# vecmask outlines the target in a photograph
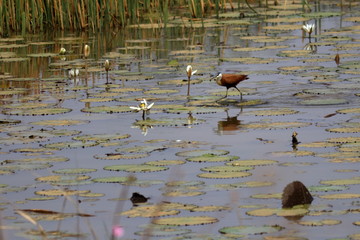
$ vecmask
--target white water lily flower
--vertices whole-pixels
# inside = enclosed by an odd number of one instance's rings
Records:
[[[147,99],[144,99],[140,102],[139,106],[135,107],[130,106],[131,109],[138,111],[147,111],[151,109],[151,107],[155,104],[153,103],[152,103],[148,105],[147,101],[145,100]]]
[[[59,54],[62,55],[64,55],[66,53],[66,49],[62,47],[60,50]]]
[[[86,44],[84,47],[84,55],[86,59],[90,54],[90,46]]]
[[[197,72],[197,71],[198,70],[192,71],[192,66],[190,65],[188,65],[186,69],[187,74],[189,78]]]
[[[304,25],[303,24],[302,29],[308,33],[309,34],[311,34],[315,28],[315,24],[305,24],[307,25]]]
[[[75,77],[79,75],[79,69],[71,69],[71,71],[70,69],[68,73],[70,78],[71,78]]]
[[[105,60],[104,66],[106,71],[109,71],[110,67],[110,63],[109,60]]]

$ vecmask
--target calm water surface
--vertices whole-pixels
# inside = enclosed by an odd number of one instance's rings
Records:
[[[307,186],[318,186],[322,180],[348,179],[359,176],[358,161],[333,163],[330,158],[320,156],[321,153],[338,153],[335,147],[324,147],[312,148],[299,146],[294,150],[291,145],[291,136],[294,131],[298,132],[298,139],[303,143],[322,142],[334,137],[358,137],[358,133],[333,133],[325,129],[340,127],[346,122],[359,122],[359,114],[338,114],[328,118],[323,117],[340,109],[359,107],[359,88],[355,84],[360,82],[356,72],[347,72],[333,60],[336,54],[356,54],[341,58],[341,63],[359,60],[359,47],[339,48],[341,44],[358,44],[359,36],[358,28],[339,35],[328,32],[339,32],[357,24],[343,19],[359,14],[356,8],[341,16],[311,19],[307,22],[316,23],[316,31],[311,41],[318,48],[313,54],[297,57],[288,57],[279,55],[284,50],[301,50],[309,41],[300,29],[303,22],[288,23],[299,27],[289,31],[277,30],[266,30],[267,26],[278,25],[261,21],[248,25],[227,25],[216,27],[195,28],[173,27],[165,30],[136,28],[129,28],[116,31],[109,30],[98,34],[52,32],[9,39],[2,39],[1,52],[13,52],[24,61],[1,61],[0,70],[12,77],[1,80],[2,89],[27,88],[25,94],[1,95],[1,119],[21,120],[19,124],[11,125],[4,124],[0,131],[2,160],[17,160],[24,163],[24,158],[49,157],[45,151],[37,155],[15,151],[21,148],[38,148],[50,143],[72,141],[72,136],[53,136],[42,140],[37,137],[41,129],[79,130],[79,135],[112,134],[130,134],[130,138],[111,142],[130,142],[123,146],[117,145],[69,148],[49,151],[54,156],[68,157],[69,161],[51,163],[51,167],[38,170],[16,170],[13,174],[0,174],[1,184],[6,184],[1,197],[3,234],[6,239],[37,239],[26,232],[36,228],[17,214],[15,209],[41,209],[69,213],[80,211],[94,216],[89,218],[79,217],[68,217],[61,221],[38,221],[46,231],[60,230],[71,233],[85,233],[87,239],[93,239],[89,229],[94,229],[98,239],[108,238],[117,206],[126,211],[133,207],[129,199],[132,192],[139,192],[150,198],[149,203],[154,204],[164,201],[177,202],[186,204],[228,206],[230,210],[215,212],[193,212],[182,210],[178,216],[212,216],[218,219],[217,223],[206,225],[179,227],[197,234],[208,234],[214,237],[220,236],[219,229],[232,226],[247,225],[252,226],[279,225],[285,228],[279,232],[247,235],[247,239],[261,239],[265,236],[293,236],[308,239],[350,239],[349,235],[359,234],[358,214],[345,212],[350,209],[358,213],[359,201],[359,185],[349,185],[344,191],[313,192],[314,200],[309,214],[300,219],[291,219],[278,216],[260,217],[250,216],[245,213],[253,208],[238,207],[251,204],[256,208],[281,208],[281,200],[277,198],[261,199],[252,197],[256,194],[279,194],[287,184],[295,180],[301,181]],[[202,178],[198,176],[204,167],[224,165],[224,162],[194,162],[188,161],[184,164],[171,166],[165,171],[146,173],[132,173],[139,180],[157,180],[163,183],[146,186],[126,186],[114,183],[92,183],[92,179],[114,176],[129,176],[127,172],[105,171],[104,166],[120,164],[138,164],[159,160],[186,160],[176,153],[195,149],[226,150],[243,160],[275,159],[277,164],[258,166],[249,172],[253,175],[243,178]],[[134,106],[143,98],[155,103],[154,108],[146,117],[154,120],[166,118],[188,118],[188,111],[179,114],[167,113],[155,106],[164,104],[189,105],[199,108],[212,107],[219,109],[214,113],[197,114],[194,110],[193,117],[202,121],[198,124],[158,124],[149,129],[146,135],[140,129],[132,127],[141,117],[141,113],[128,112],[114,113],[87,113],[82,111],[88,107],[121,105]],[[54,189],[59,187],[35,179],[42,176],[59,175],[52,172],[66,168],[91,168],[97,171],[84,174],[91,178],[86,184],[60,187],[73,190],[86,190],[104,195],[92,197],[70,196],[71,201],[59,195],[53,200],[34,201],[36,191]],[[226,92],[209,78],[219,72],[241,72],[249,75],[250,79],[238,85],[244,92],[243,101],[262,100],[264,104],[240,107],[236,92],[225,101],[215,102]],[[29,116],[5,114],[9,107],[24,103],[53,103],[56,107],[69,108],[72,112],[52,115]],[[110,160],[95,159],[96,155],[115,153],[118,147],[165,145],[163,150],[150,152],[148,157],[130,159]],[[110,82],[114,89],[139,87],[140,91],[126,92],[111,97],[114,101],[85,103],[81,101],[105,91],[106,75],[102,65],[106,58],[111,61]],[[165,196],[165,183],[171,181],[203,181],[199,188],[186,191],[202,191],[200,196]],[[151,219],[140,217],[130,218],[117,215],[116,220],[126,229],[124,238],[135,239],[143,238],[133,233],[144,229]],[[189,63],[199,72],[191,78],[203,81],[191,86],[191,98],[186,97],[187,85],[162,85],[158,83],[170,80],[186,80],[185,68]],[[56,119],[75,120],[88,120],[85,124],[65,126],[38,126],[33,122]],[[271,182],[271,186],[250,188],[245,187],[230,189],[218,185],[252,181]],[[271,122],[298,122],[309,125],[302,127],[248,127],[252,123],[266,123]],[[301,101],[320,98],[343,99],[343,104],[302,104]],[[261,115],[252,114],[254,110],[274,110],[286,108],[299,112],[293,114]],[[290,37],[282,42],[256,42],[243,36]],[[299,221],[318,221],[326,219],[341,220],[337,225],[309,226]],[[230,61],[224,59],[254,57],[265,60],[276,59],[265,63]],[[355,193],[355,198],[327,199],[321,196],[336,193]],[[262,50],[235,51],[234,48],[277,46],[285,47]],[[23,143],[15,141],[9,135],[24,134],[25,138],[34,137],[34,141]],[[330,92],[323,95],[302,94],[307,89],[325,89]],[[80,68],[80,75],[76,80],[68,78],[67,73],[70,68]],[[89,44],[92,50],[89,59],[83,60],[82,53],[83,44]],[[58,53],[61,46],[69,50],[65,60],[50,53]],[[158,89],[178,91],[169,93],[149,94],[145,91]],[[140,76],[139,80],[121,81],[121,77],[131,75]],[[171,143],[202,142],[181,147],[172,147]],[[175,236],[150,236],[149,239],[170,239]],[[304,59],[328,58],[328,61],[304,61]],[[314,151],[311,155],[302,156],[298,151]],[[282,70],[291,66],[299,66],[299,70]],[[193,102],[201,99],[210,99],[197,105]],[[335,41],[336,37],[350,37],[341,41]],[[16,187],[25,187],[14,192],[10,190]],[[151,79],[143,80],[143,75],[149,75]],[[58,81],[48,81],[52,77],[57,77]],[[313,79],[325,79],[322,83]],[[110,53],[122,54],[114,57]],[[329,213],[316,215],[320,211]],[[45,56],[31,56],[39,53]],[[168,63],[173,60],[176,66]],[[35,131],[29,135],[26,131]],[[344,86],[352,83],[350,88]]]

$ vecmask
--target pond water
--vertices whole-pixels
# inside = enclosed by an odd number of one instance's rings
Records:
[[[117,30],[107,30],[98,34],[55,32],[0,39],[1,75],[0,175],[2,234],[4,239],[42,239],[40,228],[48,239],[76,238],[93,239],[110,239],[112,225],[120,225],[124,231],[123,239],[226,239],[243,237],[247,239],[360,239],[359,134],[360,129],[359,24],[359,3],[347,3],[341,8],[334,1],[324,2],[305,15],[300,4],[280,6],[265,10],[260,18],[245,9],[245,18],[239,19],[239,12],[222,13],[219,20],[211,18],[201,23],[175,17],[166,30],[145,24]],[[315,199],[310,206],[286,211],[281,209],[281,194],[286,184],[296,180],[303,182]],[[228,98],[224,99],[226,88],[219,86],[211,79],[217,72],[247,74],[249,79],[237,85],[243,94],[242,102],[236,89],[230,89]],[[143,120],[141,112],[133,112],[128,106],[137,106],[143,98],[154,105]],[[135,207],[129,199],[135,191],[151,199]],[[187,96],[187,82],[186,67],[189,63],[197,71],[191,78],[190,96]],[[300,29],[305,23],[315,23],[315,31],[309,36]],[[90,55],[85,59],[83,52],[84,44],[90,45]],[[300,144],[292,145],[291,136],[295,130]],[[103,65],[107,58],[111,62],[108,77]],[[69,69],[79,69],[79,76],[69,77]],[[66,55],[58,55],[61,47],[67,50]],[[341,62],[334,61],[337,53]]]

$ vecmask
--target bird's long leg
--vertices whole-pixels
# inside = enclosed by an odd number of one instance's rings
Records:
[[[224,97],[225,99],[228,95],[228,89],[230,88],[227,88],[225,97]]]
[[[190,96],[190,77],[188,77],[188,87],[187,96]]]
[[[242,100],[242,93],[235,85],[234,88],[235,88],[239,91],[240,95],[240,100]]]

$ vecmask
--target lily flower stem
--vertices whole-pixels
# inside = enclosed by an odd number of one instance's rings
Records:
[[[145,110],[143,110],[142,119],[145,120]]]
[[[106,84],[108,84],[108,71],[106,71]]]
[[[192,77],[188,77],[188,87],[187,96],[190,96],[190,78]]]

